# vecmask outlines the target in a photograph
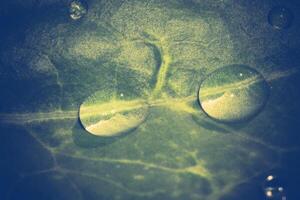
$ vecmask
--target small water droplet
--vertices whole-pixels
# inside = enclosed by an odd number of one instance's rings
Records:
[[[126,99],[118,95],[112,96],[113,92],[99,91],[89,97],[84,101],[80,107],[79,114],[80,121],[83,127],[90,133],[97,136],[108,137],[112,137],[121,135],[134,129],[144,122],[148,113],[148,106],[145,100],[141,99]]]
[[[294,17],[294,16],[291,10],[285,7],[281,6],[277,6],[273,8],[272,8],[268,16],[268,21],[270,25],[277,29],[285,29],[289,28],[292,24]]]
[[[250,119],[261,111],[268,98],[269,90],[268,84],[260,73],[253,69],[245,65],[229,65],[221,68],[215,71],[206,78],[202,83],[199,92],[199,100],[202,108],[206,113],[208,115],[214,119],[225,122],[236,122]]]
[[[87,3],[83,0],[73,0],[70,5],[69,10],[70,16],[73,20],[77,20],[81,18],[85,15],[86,15],[88,11],[88,7]]]
[[[270,175],[268,176],[267,176],[264,182],[264,186],[263,184],[264,189],[264,193],[267,199],[274,200],[286,200],[286,196],[284,187],[282,181],[281,181],[277,178],[278,177],[274,175]]]
[[[273,175],[269,175],[266,180],[268,181],[272,181],[274,178],[274,176]]]

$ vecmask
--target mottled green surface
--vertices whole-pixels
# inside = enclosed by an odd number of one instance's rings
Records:
[[[4,196],[10,199],[30,198],[35,199],[91,200],[118,199],[138,200],[199,199],[216,200],[222,199],[255,200],[256,191],[260,192],[259,177],[274,168],[286,165],[281,156],[297,152],[299,141],[299,106],[295,99],[299,99],[298,84],[299,40],[295,40],[299,32],[299,24],[295,23],[289,31],[279,32],[267,23],[267,14],[272,6],[272,1],[194,0],[178,1],[103,1],[89,0],[89,14],[76,21],[69,18],[68,1],[57,2],[48,0],[33,8],[31,1],[19,5],[24,9],[37,9],[34,17],[27,16],[24,27],[2,40],[1,53],[1,88],[2,94],[0,119],[3,126],[1,134],[5,135],[2,147],[5,151],[3,170],[14,178],[7,182]],[[234,126],[223,124],[210,119],[200,108],[197,96],[200,84],[210,73],[221,67],[235,63],[249,65],[264,76],[271,88],[269,101],[260,114],[250,121]],[[89,97],[98,91],[104,92],[100,102],[111,102],[111,93],[118,95],[122,93],[128,102],[149,97],[147,117],[143,123],[119,137],[105,138],[90,135],[81,125],[78,118],[79,107]]]

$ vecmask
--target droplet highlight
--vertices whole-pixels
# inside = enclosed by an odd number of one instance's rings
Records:
[[[230,65],[218,69],[209,75],[202,83],[199,90],[199,101],[202,108],[207,115],[216,120],[224,122],[238,122],[248,120],[258,114],[262,109],[267,101],[269,93],[269,88],[267,83],[261,74],[251,67],[244,65]]]
[[[291,26],[294,19],[294,16],[291,10],[285,7],[281,6],[276,6],[270,10],[268,17],[268,21],[270,25],[276,29],[286,29],[290,27]]]
[[[82,125],[90,134],[98,136],[107,137],[113,137],[122,135],[129,132],[133,130],[142,124],[145,120],[148,114],[148,106],[145,100],[141,99],[130,99],[126,98],[126,94],[122,93],[113,95],[109,92],[99,91],[89,97],[84,101],[80,107],[79,114],[80,121]]]
[[[268,176],[267,176],[264,182],[264,193],[266,198],[272,200],[285,200],[287,199],[285,189],[283,183],[277,178],[278,177],[274,175],[270,175]]]
[[[75,0],[70,3],[69,11],[71,19],[76,20],[80,19],[81,18],[87,14],[88,10],[88,6],[86,2],[82,0]]]

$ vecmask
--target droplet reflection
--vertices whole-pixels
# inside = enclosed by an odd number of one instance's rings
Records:
[[[266,177],[264,184],[264,193],[267,199],[274,200],[285,200],[287,199],[284,187],[282,182],[274,175],[268,175],[270,176]]]
[[[97,136],[108,137],[112,137],[122,135],[137,127],[144,122],[148,113],[148,106],[145,100],[133,100],[125,98],[126,94],[122,93],[117,95],[112,95],[112,92],[99,91],[87,98],[83,103],[80,108],[79,113],[80,120],[83,127],[90,133]]]
[[[86,2],[82,0],[75,0],[71,2],[69,10],[70,16],[73,20],[77,20],[81,18],[85,15],[86,15],[88,11],[88,7]]]
[[[279,6],[275,6],[277,7],[272,8],[270,12],[269,13],[268,17],[268,21],[270,25],[277,29],[285,29],[289,28],[292,24],[294,18],[293,14],[290,9],[289,9],[285,7]]]
[[[267,100],[269,89],[268,85],[262,75],[255,70],[245,65],[229,65],[231,66],[222,67],[211,74],[202,82],[199,92],[199,99],[202,109],[211,117],[217,120],[225,122],[236,122],[246,120],[252,117],[261,111]]]

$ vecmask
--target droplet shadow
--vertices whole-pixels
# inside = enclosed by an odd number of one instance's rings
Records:
[[[119,135],[111,137],[103,137],[90,134],[88,131],[86,131],[84,127],[81,123],[80,119],[78,118],[76,123],[75,124],[72,129],[72,135],[74,143],[78,146],[84,148],[96,148],[103,147],[107,145],[109,145],[125,137],[134,132],[138,127],[134,128],[123,133]]]

